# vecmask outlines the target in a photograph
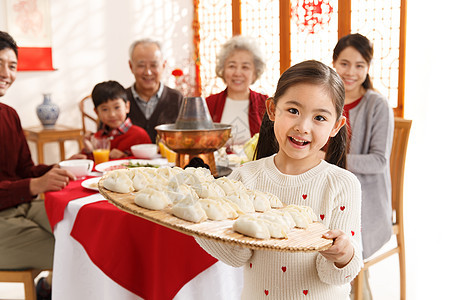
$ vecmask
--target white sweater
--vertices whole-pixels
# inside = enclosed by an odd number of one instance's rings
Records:
[[[274,155],[257,161],[246,163],[231,174],[230,178],[242,181],[247,188],[273,193],[279,197],[282,202],[289,204],[306,205],[312,207],[322,223],[330,229],[341,229],[349,236],[355,249],[354,256],[347,266],[343,268],[338,268],[317,252],[310,253],[300,252],[280,252],[269,250],[254,250],[225,244],[206,239],[196,239],[199,244],[209,253],[218,259],[234,267],[244,266],[244,287],[241,299],[348,299],[350,291],[350,282],[358,273],[362,265],[360,224],[361,216],[361,190],[359,182],[352,173],[323,161],[316,167],[300,175],[285,175],[278,170],[274,163]]]

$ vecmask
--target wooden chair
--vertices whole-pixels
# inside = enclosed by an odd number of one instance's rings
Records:
[[[403,194],[404,172],[407,148],[411,125],[412,121],[396,117],[392,149],[390,160],[390,168],[392,188],[393,230],[393,234],[396,235],[397,245],[396,247],[377,256],[364,261],[364,265],[359,275],[355,278],[353,287],[354,289],[355,300],[362,300],[364,279],[363,278],[363,272],[373,265],[398,252],[399,259],[400,279],[400,300],[406,299],[405,245],[404,240],[403,211]]]
[[[89,95],[85,97],[79,102],[79,107],[82,117],[82,122],[83,134],[85,134],[87,130],[88,131],[96,132],[99,125],[99,121],[94,111],[94,106],[92,102],[92,99],[90,95]]]
[[[16,282],[24,284],[25,296],[25,300],[36,300],[36,293],[34,279],[44,270],[36,269],[28,269],[24,270],[0,270],[0,282]]]

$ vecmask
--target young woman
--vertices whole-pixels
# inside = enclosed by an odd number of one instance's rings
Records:
[[[371,42],[365,37],[359,34],[351,34],[341,38],[333,50],[333,65],[336,71],[343,80],[345,88],[345,99],[344,114],[347,118],[350,135],[350,140],[347,158],[347,169],[356,175],[361,183],[362,189],[362,227],[363,259],[367,258],[383,246],[390,238],[392,234],[392,221],[390,167],[390,157],[394,127],[394,119],[393,112],[386,98],[374,90],[368,73],[373,55],[373,48]]]

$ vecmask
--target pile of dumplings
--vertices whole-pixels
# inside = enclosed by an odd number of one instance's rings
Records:
[[[279,238],[287,238],[288,231],[295,227],[305,229],[313,222],[317,221],[317,217],[310,207],[306,206],[290,205],[280,209],[267,211],[260,214],[249,214],[240,216],[233,224],[233,230],[245,235],[260,239]]]
[[[247,189],[241,182],[224,177],[216,179],[212,176],[209,170],[205,168],[196,168],[162,167],[158,168],[144,167],[113,170],[104,175],[103,186],[110,191],[121,193],[135,193],[134,202],[139,206],[153,210],[166,210],[178,218],[197,223],[202,222],[208,219],[215,221],[230,219],[237,219],[233,226],[233,230],[252,237],[261,239],[276,238],[286,238],[289,230],[294,227],[304,228],[318,219],[310,207],[292,205],[286,206],[273,194]]]

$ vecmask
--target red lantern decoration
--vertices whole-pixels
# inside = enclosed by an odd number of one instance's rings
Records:
[[[183,71],[180,69],[175,69],[172,71],[172,75],[178,78],[179,77],[183,75]]]
[[[304,0],[301,5],[299,2],[292,4],[291,11],[291,18],[294,19],[297,25],[301,31],[306,32],[313,34],[324,28],[325,26],[329,24],[333,10],[333,8],[329,2],[329,0]]]

